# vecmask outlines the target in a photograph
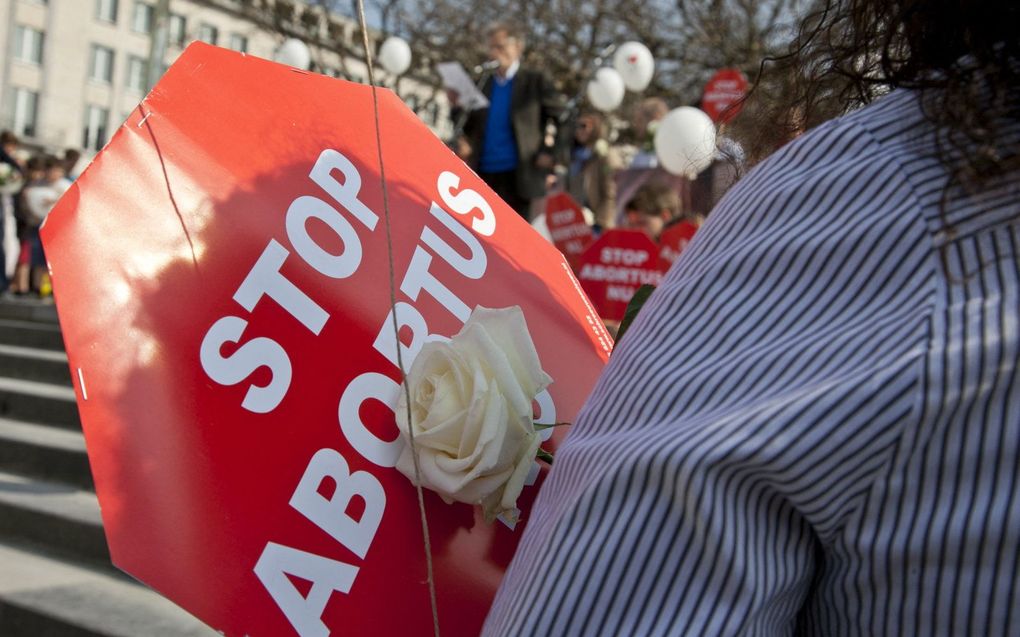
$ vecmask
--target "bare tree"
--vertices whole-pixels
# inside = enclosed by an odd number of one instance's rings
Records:
[[[716,70],[737,67],[753,80],[764,57],[782,52],[793,37],[793,27],[813,0],[581,0],[364,0],[375,42],[392,33],[406,38],[412,46],[414,65],[407,75],[435,88],[418,103],[419,108],[429,108],[430,103],[443,98],[434,69],[436,62],[457,60],[470,70],[486,60],[485,27],[496,20],[518,23],[527,34],[526,63],[544,70],[568,96],[580,96],[596,65],[611,45],[634,39],[647,45],[656,59],[656,74],[643,96],[661,96],[673,105],[698,104],[703,86]],[[357,0],[239,0],[242,10],[264,27],[288,37],[298,37],[340,54],[342,74],[351,77],[343,61],[365,58],[360,36],[350,38],[350,19],[357,17]],[[623,112],[640,96],[628,95]]]
[[[680,93],[689,97],[699,97],[701,88],[715,70],[722,68],[739,68],[751,79],[756,78],[762,59],[783,53],[795,34],[795,26],[810,4],[804,0],[713,0],[709,2],[694,0],[676,0],[680,32],[676,41],[682,45],[676,57],[686,71],[675,77]]]
[[[736,67],[753,79],[763,58],[781,52],[793,36],[793,26],[807,7],[807,0],[542,0],[366,0],[387,31],[407,36],[422,74],[438,61],[456,60],[470,70],[486,59],[484,35],[486,24],[498,20],[509,20],[521,25],[528,35],[526,62],[545,70],[567,95],[579,95],[608,45],[635,39],[647,45],[656,60],[656,73],[644,96],[661,96],[674,105],[698,103],[705,82],[720,68]]]

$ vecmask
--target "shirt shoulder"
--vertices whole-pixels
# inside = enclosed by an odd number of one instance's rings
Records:
[[[691,244],[687,260],[694,261],[696,255],[705,256],[709,262],[743,252],[756,243],[763,250],[798,244],[820,231],[839,228],[839,235],[828,239],[847,246],[878,232],[911,238],[910,243],[924,242],[930,235],[923,204],[903,164],[902,154],[878,138],[855,117],[844,117],[827,122],[786,145],[755,167],[726,194],[709,216],[700,240]]]

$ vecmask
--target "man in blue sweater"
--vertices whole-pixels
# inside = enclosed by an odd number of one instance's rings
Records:
[[[566,146],[562,143],[562,131],[558,131],[557,144],[547,145],[545,131],[548,123],[556,124],[565,107],[565,100],[543,73],[523,68],[520,62],[524,47],[524,38],[518,30],[504,22],[491,25],[487,32],[489,56],[498,65],[493,75],[486,80],[482,90],[490,101],[490,107],[471,111],[464,126],[464,133],[470,148],[467,161],[500,197],[527,220],[531,200],[544,196],[546,177],[554,167],[556,155]]]

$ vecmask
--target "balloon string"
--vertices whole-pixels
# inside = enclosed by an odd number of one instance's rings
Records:
[[[400,344],[399,327],[396,315],[395,272],[387,183],[384,167],[377,90],[374,74],[373,58],[368,36],[364,7],[364,0],[357,0],[358,13],[364,48],[372,97],[377,149],[383,202],[388,261],[389,289],[392,325],[394,331],[398,366],[402,379],[406,378]],[[412,417],[410,393],[406,383],[402,383],[405,396],[406,412],[410,445],[413,459],[416,490],[424,542],[427,578],[434,632],[435,637],[440,637],[439,619],[431,550],[431,546],[423,493],[419,457],[416,445]]]

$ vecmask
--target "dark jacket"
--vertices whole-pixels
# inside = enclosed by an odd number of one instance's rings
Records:
[[[520,67],[514,77],[511,98],[511,109],[512,128],[518,149],[517,186],[519,194],[526,199],[533,199],[545,195],[545,179],[549,171],[538,168],[534,163],[539,152],[551,153],[556,159],[561,159],[567,146],[563,141],[563,133],[569,134],[568,127],[559,123],[558,119],[565,109],[565,99],[543,73]],[[489,109],[484,108],[471,111],[464,126],[464,133],[472,146],[472,154],[468,161],[477,172]],[[545,144],[545,129],[548,122],[557,125],[557,142],[552,145]],[[485,82],[482,89],[486,97],[491,97],[493,78],[489,77]]]
[[[23,174],[23,169],[14,158],[10,155],[0,146],[0,163],[10,164],[15,172],[19,174]]]

